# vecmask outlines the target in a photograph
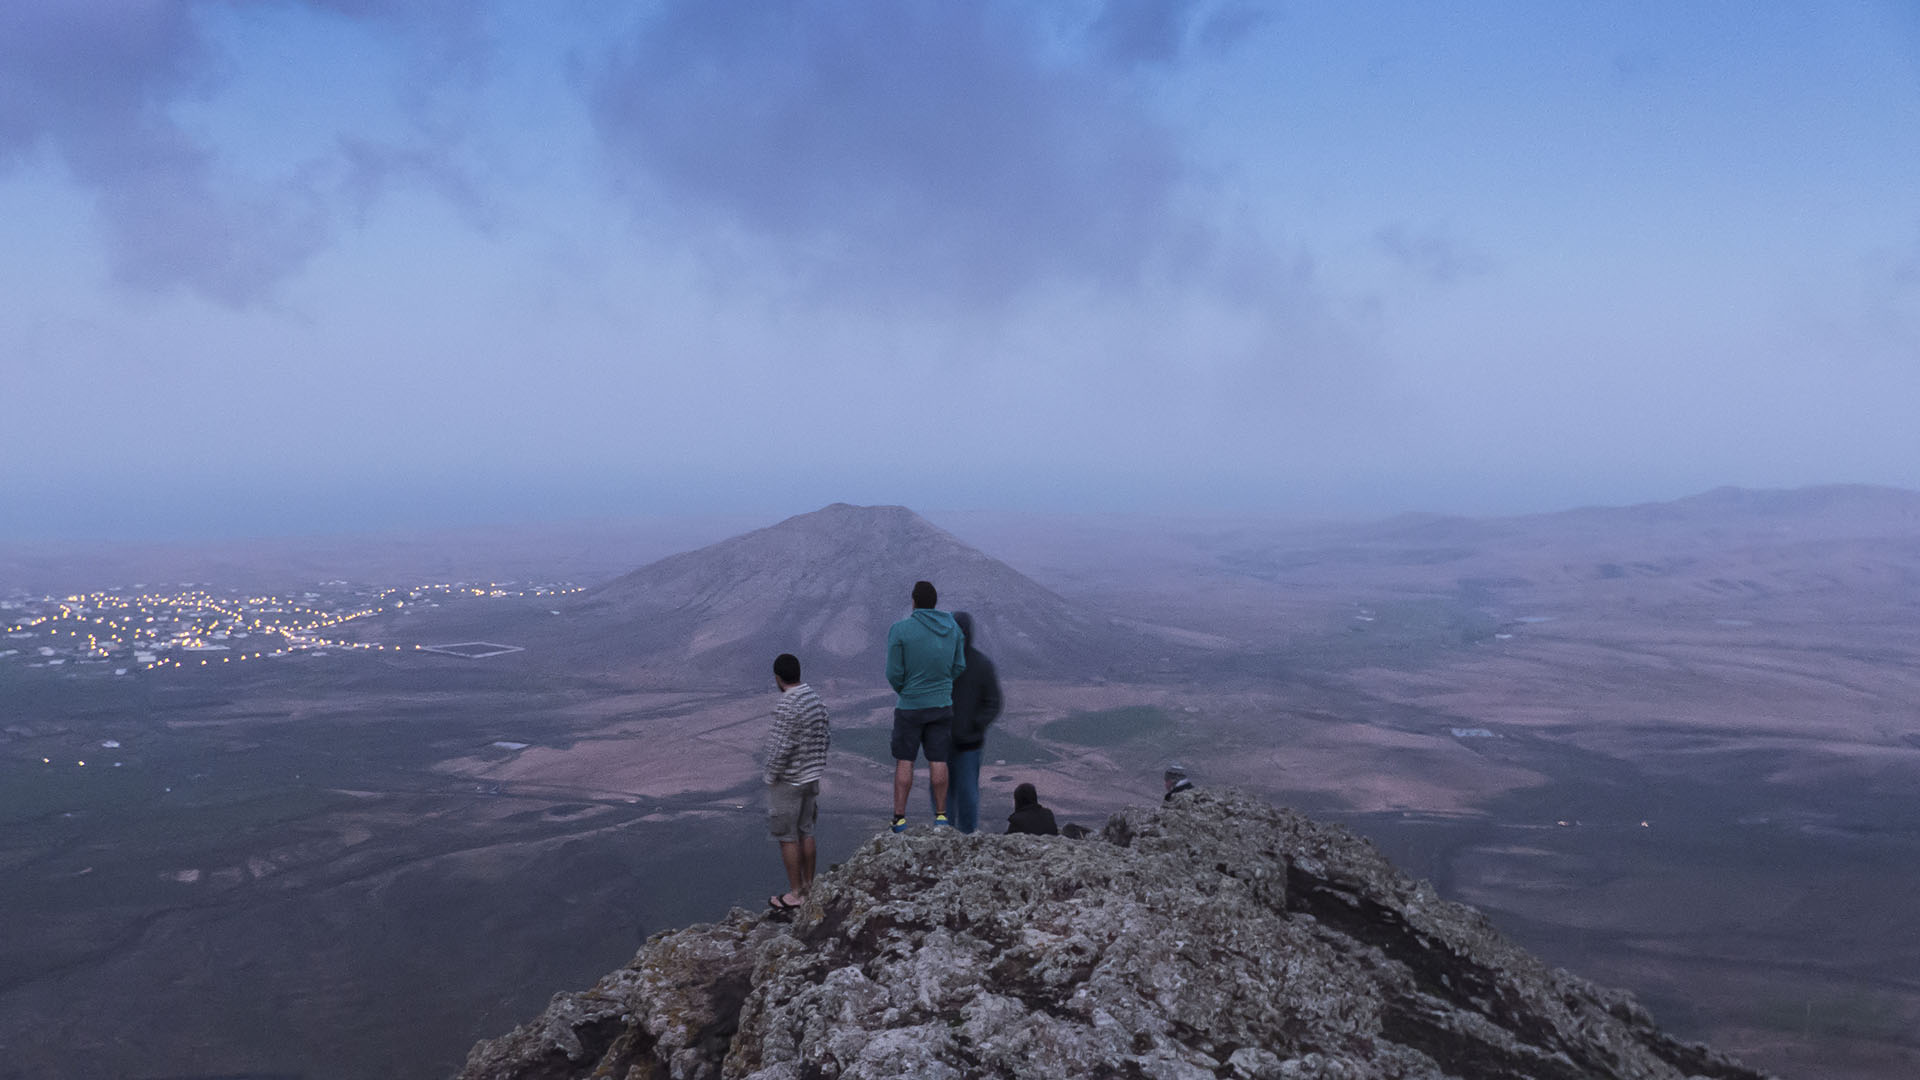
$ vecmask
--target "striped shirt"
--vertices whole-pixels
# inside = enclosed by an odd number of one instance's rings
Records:
[[[767,740],[765,782],[798,785],[818,780],[823,772],[829,745],[829,719],[827,709],[809,685],[800,683],[785,690],[773,711],[773,725]]]

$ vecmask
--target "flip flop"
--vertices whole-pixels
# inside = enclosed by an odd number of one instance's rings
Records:
[[[769,896],[769,904],[772,909],[778,911],[789,911],[796,910],[803,906],[801,903],[786,903],[783,894]]]

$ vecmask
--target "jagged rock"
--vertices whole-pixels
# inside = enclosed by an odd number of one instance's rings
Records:
[[[1337,1080],[1461,1077],[1476,1080],[1760,1080],[1761,1075],[1707,1048],[1667,1037],[1633,998],[1549,967],[1497,935],[1480,914],[1399,873],[1362,838],[1236,793],[1196,790],[1169,804],[1117,813],[1097,838],[962,835],[925,829],[878,837],[817,883],[812,900],[790,924],[737,910],[721,922],[653,936],[630,964],[585,993],[560,994],[536,1022],[474,1048],[461,1080],[707,1080],[863,1080],[881,1077],[974,1077]]]

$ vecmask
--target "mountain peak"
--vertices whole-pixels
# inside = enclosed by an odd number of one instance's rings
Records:
[[[910,612],[912,584],[921,579],[935,583],[942,609],[973,611],[985,647],[1023,673],[1094,671],[1131,654],[1138,644],[1007,565],[940,529],[906,507],[836,503],[700,549],[662,559],[591,591],[581,605],[630,649],[640,666],[678,671],[759,670],[778,652],[797,653],[806,672],[875,674],[881,668],[887,628]]]
[[[915,522],[934,528],[928,521],[906,506],[890,504],[862,505],[842,502],[835,502],[815,510],[791,516],[767,528],[807,527],[816,524],[858,521],[901,523]]]
[[[829,514],[837,515],[854,514],[876,516],[902,516],[920,519],[919,515],[903,505],[887,504],[862,505],[843,502],[834,502],[816,511],[797,515],[788,521]]]

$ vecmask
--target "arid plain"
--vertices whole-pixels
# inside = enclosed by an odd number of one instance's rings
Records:
[[[904,512],[835,508],[618,577],[651,557],[739,530],[683,526],[670,539],[595,525],[527,540],[555,554],[475,542],[465,565],[442,543],[299,556],[266,548],[229,559],[227,572],[272,580],[276,562],[400,586],[419,576],[514,571],[595,585],[579,602],[477,599],[387,613],[354,626],[363,640],[410,644],[486,640],[525,650],[477,659],[416,652],[302,657],[231,671],[144,672],[119,680],[12,671],[0,677],[0,868],[8,931],[0,943],[0,1076],[443,1076],[475,1038],[498,1033],[624,960],[645,933],[761,902],[780,876],[759,819],[756,755],[770,699],[769,649],[791,642],[835,712],[823,855],[834,860],[879,829],[886,811],[888,709],[877,638],[915,576],[949,581],[945,603],[978,612],[1007,681],[1010,709],[987,747],[986,818],[1005,815],[1014,783],[1030,779],[1062,819],[1096,825],[1115,807],[1155,798],[1166,761],[1346,823],[1555,963],[1640,993],[1663,1023],[1788,1076],[1906,1077],[1920,1068],[1920,938],[1911,921],[1920,872],[1920,495],[1879,489],[1828,488],[1789,492],[1719,491],[1674,503],[1496,520],[1414,516],[1357,525],[952,514],[933,528]],[[116,584],[135,555],[11,553],[0,567],[73,589]],[[110,738],[126,767],[87,773],[48,765]],[[185,551],[142,555],[141,574],[197,574]]]

